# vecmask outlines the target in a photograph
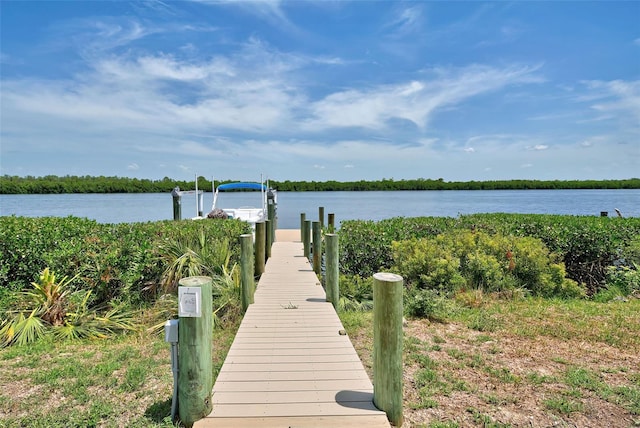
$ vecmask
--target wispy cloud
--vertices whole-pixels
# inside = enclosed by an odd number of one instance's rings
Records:
[[[438,109],[455,105],[479,94],[490,92],[515,84],[538,83],[544,80],[536,74],[540,66],[513,66],[502,68],[480,65],[473,65],[462,68],[441,68],[424,71],[423,79],[392,85],[381,85],[365,91],[356,89],[352,89],[334,93],[311,105],[312,119],[307,122],[307,129],[316,129],[326,127],[358,127],[376,129],[385,128],[390,119],[403,119],[411,122],[421,129],[426,129],[432,116]]]

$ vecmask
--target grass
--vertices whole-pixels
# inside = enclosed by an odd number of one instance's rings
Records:
[[[584,300],[569,301],[523,298],[509,301],[485,299],[481,307],[455,305],[444,322],[431,322],[424,320],[410,320],[404,330],[404,417],[406,425],[416,427],[465,426],[490,427],[547,426],[577,426],[587,419],[595,426],[629,427],[640,426],[640,300],[632,299],[627,302],[600,303]],[[341,319],[371,377],[372,323],[370,313],[341,313]]]
[[[15,346],[0,350],[0,374],[3,387],[0,391],[0,426],[9,428],[16,427],[155,427],[173,427],[170,416],[173,382],[170,357],[170,345],[164,341],[164,335],[131,335],[110,341],[85,341],[69,343],[39,342],[29,346]],[[218,373],[233,339],[237,325],[214,329],[213,364],[214,376]]]

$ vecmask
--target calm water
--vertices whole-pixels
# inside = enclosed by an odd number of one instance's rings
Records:
[[[614,208],[618,208],[624,216],[640,217],[640,190],[538,190],[514,191],[505,190],[501,191],[400,191],[378,192],[278,192],[278,228],[299,228],[300,213],[305,212],[309,220],[317,219],[319,206],[325,207],[325,214],[334,213],[338,224],[346,219],[360,219],[377,220],[394,217],[441,216],[455,217],[461,214],[500,212],[513,213],[536,213],[582,215],[600,215],[600,211],[608,211],[610,216],[616,216]],[[156,194],[73,194],[51,195],[0,195],[0,216],[13,215],[34,217],[49,216],[74,216],[91,218],[103,223],[140,222],[173,219],[172,198],[169,193]],[[260,197],[257,193],[230,193],[219,196],[222,207],[256,206]],[[187,218],[195,215],[195,198],[184,195],[182,202],[182,217]],[[212,194],[207,192],[204,199],[206,213],[211,204]]]

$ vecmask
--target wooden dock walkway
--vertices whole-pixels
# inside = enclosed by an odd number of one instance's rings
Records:
[[[211,427],[361,427],[374,428],[391,427],[385,414],[373,406],[373,387],[355,350],[348,337],[340,334],[343,327],[332,305],[326,301],[324,290],[303,254],[299,230],[278,230],[270,258],[256,290],[254,303],[248,309],[213,388],[213,412],[193,426],[198,428]]]

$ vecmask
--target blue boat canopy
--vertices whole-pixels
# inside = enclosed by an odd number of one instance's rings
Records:
[[[252,190],[262,190],[266,191],[267,187],[263,184],[251,182],[239,182],[235,183],[222,184],[216,188],[221,191],[232,190],[239,190],[243,189]]]

